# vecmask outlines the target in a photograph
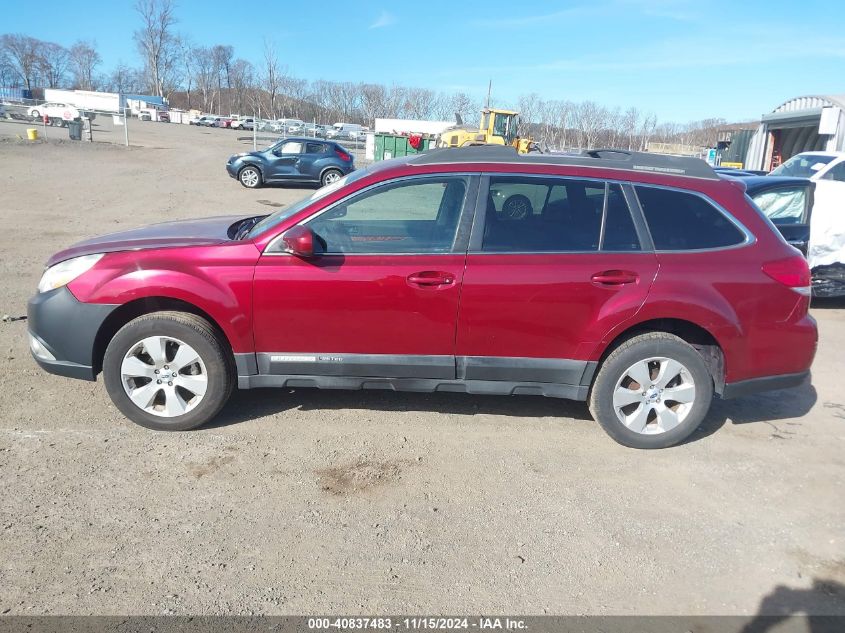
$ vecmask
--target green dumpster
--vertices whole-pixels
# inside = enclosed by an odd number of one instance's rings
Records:
[[[410,144],[408,136],[379,133],[375,134],[374,155],[374,161],[387,160],[393,158],[415,154],[433,148],[435,139],[429,136],[424,136],[421,141],[419,149],[414,149]]]

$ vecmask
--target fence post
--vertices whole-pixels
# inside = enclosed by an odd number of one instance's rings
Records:
[[[124,122],[125,142],[125,146],[129,147],[128,126],[128,113],[127,115],[128,108],[124,108]]]

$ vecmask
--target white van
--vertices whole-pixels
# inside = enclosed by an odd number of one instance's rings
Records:
[[[346,123],[335,123],[333,126],[333,130],[329,130],[327,134],[327,138],[337,138],[355,140],[363,140],[367,130],[365,127],[358,124]]]

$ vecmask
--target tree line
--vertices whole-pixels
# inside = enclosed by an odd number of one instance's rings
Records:
[[[108,71],[101,71],[102,60],[93,41],[79,40],[68,47],[22,34],[0,34],[0,85],[34,88],[64,88],[158,95],[169,99],[170,106],[226,114],[254,114],[267,119],[292,118],[330,122],[340,121],[372,125],[375,118],[455,120],[456,115],[472,125],[478,120],[482,103],[464,92],[439,92],[432,89],[371,83],[310,80],[297,77],[280,60],[273,42],[265,41],[261,59],[251,61],[237,56],[231,44],[199,45],[177,29],[174,0],[137,0],[138,27],[133,36],[139,63],[134,67],[121,62]],[[608,108],[592,101],[546,100],[536,93],[520,96],[515,104],[494,103],[521,111],[522,133],[532,135],[542,146],[561,149],[592,147],[610,147],[637,150],[645,149],[649,142],[669,142],[703,146],[714,145],[716,132],[726,123],[718,118],[682,124],[658,122],[656,115],[635,109]]]

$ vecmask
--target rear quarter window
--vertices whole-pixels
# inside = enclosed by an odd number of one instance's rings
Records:
[[[729,247],[741,244],[746,240],[745,234],[722,212],[701,196],[680,191],[646,186],[636,186],[635,190],[644,214],[656,250],[673,251],[699,250]]]

